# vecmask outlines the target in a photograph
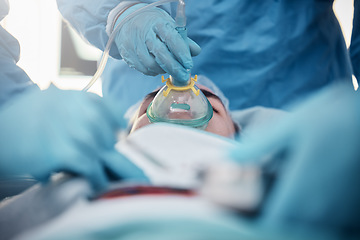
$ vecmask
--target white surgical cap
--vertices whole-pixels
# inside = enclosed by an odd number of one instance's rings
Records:
[[[208,78],[202,75],[198,75],[197,79],[197,83],[202,85],[208,88],[216,95],[220,98],[227,111],[229,111],[229,101],[228,99],[220,89]]]

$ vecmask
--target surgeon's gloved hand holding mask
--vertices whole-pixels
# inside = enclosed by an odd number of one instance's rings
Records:
[[[64,91],[52,86],[47,90],[41,92],[35,91],[29,91],[1,108],[0,115],[0,176],[12,176],[18,174],[29,174],[41,181],[46,181],[52,172],[63,171],[83,176],[89,180],[95,188],[100,189],[106,186],[109,181],[105,173],[105,169],[110,171],[117,178],[144,180],[146,178],[141,170],[114,149],[117,131],[122,124],[121,114],[116,114],[115,109],[109,102],[92,93],[73,91]]]
[[[189,38],[185,41],[177,31],[174,19],[165,11],[159,8],[155,7],[142,12],[124,23],[115,39],[115,42],[119,50],[121,56],[128,65],[147,75],[153,76],[167,72],[178,80],[186,82],[189,78],[189,74],[187,70],[192,68],[193,64],[191,56],[195,56],[199,54],[201,49],[196,43]],[[146,5],[141,3],[130,7],[121,14],[117,20],[116,25],[127,16],[138,9]]]

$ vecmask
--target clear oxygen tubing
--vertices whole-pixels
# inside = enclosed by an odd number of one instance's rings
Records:
[[[88,91],[89,89],[97,80],[102,74],[106,65],[109,55],[110,48],[114,40],[117,33],[126,21],[127,21],[131,18],[150,8],[165,4],[165,3],[178,2],[178,4],[176,16],[175,20],[176,22],[176,26],[179,27],[184,28],[186,23],[185,8],[185,2],[182,0],[160,0],[155,2],[141,8],[133,12],[127,16],[121,21],[119,23],[111,34],[105,48],[101,59],[97,70],[94,75],[91,79],[89,83],[81,90],[84,91]]]

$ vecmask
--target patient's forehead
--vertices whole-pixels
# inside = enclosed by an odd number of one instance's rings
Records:
[[[196,84],[196,85],[198,88],[206,90],[210,92],[214,93],[211,89],[205,86],[200,84]]]

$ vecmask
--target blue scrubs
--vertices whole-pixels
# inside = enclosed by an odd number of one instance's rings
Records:
[[[354,9],[353,28],[351,42],[350,49],[350,53],[353,69],[354,74],[359,81],[360,79],[360,0],[354,0]]]
[[[340,27],[332,8],[333,1],[308,0],[300,1],[287,0],[281,1],[260,0],[256,1],[227,1],[209,0],[205,1],[187,0],[186,7],[188,35],[202,47],[202,51],[199,56],[194,57],[194,66],[191,74],[202,74],[211,79],[225,94],[229,98],[231,111],[259,105],[265,107],[284,108],[291,102],[299,99],[336,81],[347,81],[351,84],[352,68],[359,69],[360,65],[359,61],[351,61]],[[103,75],[103,92],[104,96],[110,95],[118,100],[120,104],[127,107],[141,99],[146,94],[161,84],[160,76],[150,77],[131,69],[122,60],[110,59]],[[93,0],[83,0],[75,2],[58,0],[60,9],[67,4],[75,4],[81,6],[76,13],[64,8],[61,13],[71,22],[75,24],[75,28],[96,45],[103,49],[107,39],[102,37],[105,30],[97,30],[101,34],[96,34],[98,39],[89,38],[90,34],[94,35],[95,27],[91,28],[88,22],[85,27],[75,21],[77,15],[82,17],[81,21],[87,20],[98,23],[97,27],[101,28],[100,21],[106,21],[106,17],[112,5],[116,6],[113,0],[109,0],[98,3]],[[358,34],[353,34],[353,44],[360,45]],[[353,51],[352,59],[359,58],[359,51]],[[355,12],[359,11],[358,0],[355,0]],[[112,48],[112,56],[118,59],[118,54]],[[177,4],[173,4],[169,12],[173,13]],[[102,2],[107,2],[107,9],[96,10],[106,5]],[[359,46],[351,46],[351,49],[359,49]],[[100,12],[106,16],[95,15]]]
[[[20,54],[20,47],[18,41],[1,26],[0,27],[0,107],[6,102],[18,94],[23,92],[26,89],[38,89],[36,85],[32,82],[26,73],[20,68],[15,64],[18,62]],[[0,16],[0,22],[8,13],[9,8],[7,1],[1,1],[0,4],[1,9]]]

